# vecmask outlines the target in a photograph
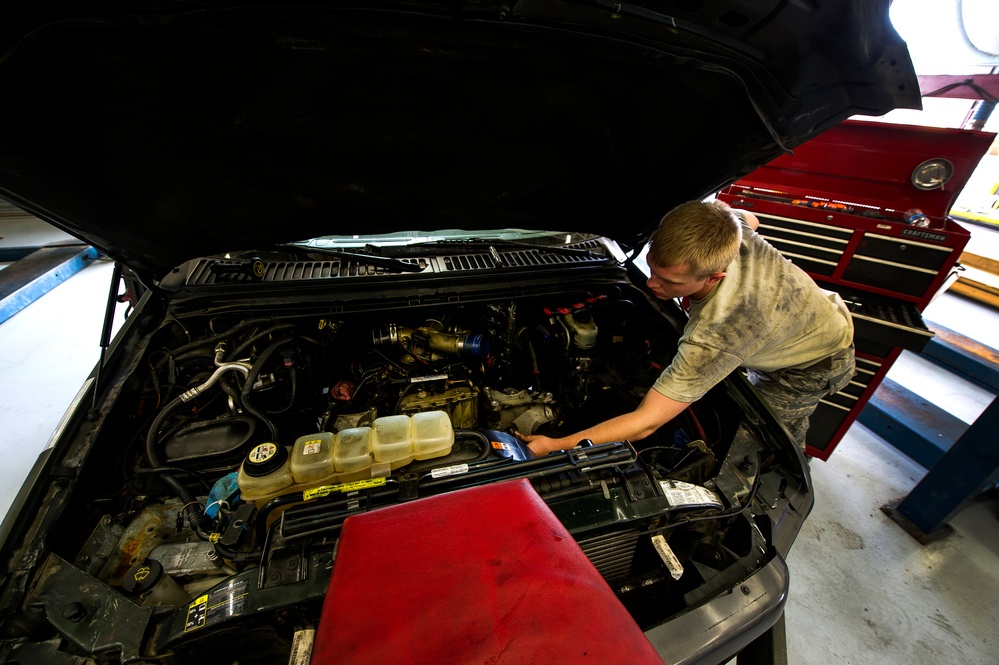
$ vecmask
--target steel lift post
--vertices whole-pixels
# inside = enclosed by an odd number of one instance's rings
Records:
[[[977,496],[989,486],[999,473],[999,446],[995,442],[995,434],[999,429],[999,398],[995,398],[963,435],[952,445],[903,500],[895,505],[884,505],[882,510],[920,542],[926,544],[949,534],[954,530],[948,523],[967,501]]]

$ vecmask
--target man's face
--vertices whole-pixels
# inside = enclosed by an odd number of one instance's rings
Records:
[[[718,282],[723,273],[701,278],[691,274],[687,265],[664,267],[649,263],[651,275],[646,284],[657,298],[665,300],[687,296],[692,296],[699,299],[708,293],[713,285]]]

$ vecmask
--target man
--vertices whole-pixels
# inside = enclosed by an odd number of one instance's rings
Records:
[[[688,298],[690,316],[681,337],[677,354],[635,410],[615,417],[574,434],[556,439],[536,435],[523,437],[537,455],[573,447],[585,438],[597,443],[645,438],[679,414],[737,368],[746,368],[750,379],[803,448],[809,418],[821,398],[845,387],[854,373],[853,324],[848,311],[838,295],[825,292],[755,232],[760,220],[747,211],[734,211],[723,203],[688,202],[667,213],[652,237],[647,259],[652,274],[646,284],[658,299]]]

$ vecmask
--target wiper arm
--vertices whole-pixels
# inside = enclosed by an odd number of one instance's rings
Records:
[[[329,248],[291,244],[285,244],[280,246],[300,252],[316,252],[378,267],[382,267],[388,270],[396,272],[421,272],[425,269],[418,264],[410,263],[397,258],[380,256]]]

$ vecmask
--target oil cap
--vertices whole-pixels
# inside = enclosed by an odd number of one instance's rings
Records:
[[[263,443],[252,448],[242,466],[243,473],[252,477],[262,477],[268,475],[281,467],[288,458],[289,454],[287,448],[273,443]]]

